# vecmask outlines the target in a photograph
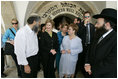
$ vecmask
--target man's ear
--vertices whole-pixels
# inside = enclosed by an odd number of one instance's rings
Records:
[[[106,29],[109,29],[111,27],[109,22],[106,22],[105,25]]]
[[[104,24],[107,26],[110,26],[110,23],[108,22]]]
[[[36,25],[36,21],[33,21],[33,25]]]

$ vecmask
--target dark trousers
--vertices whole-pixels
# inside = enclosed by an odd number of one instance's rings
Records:
[[[18,76],[22,77],[21,76],[21,72],[20,67],[18,64],[16,56],[14,53],[11,53],[11,55],[15,63],[17,68]]]
[[[92,77],[85,71],[84,67],[85,63],[85,58],[87,53],[89,49],[89,46],[91,45],[83,45],[83,52],[79,54],[77,64],[76,66],[75,75],[77,75],[78,71],[81,71],[84,76],[84,77],[88,78]]]
[[[41,55],[39,51],[38,53],[38,70],[39,72],[41,68],[40,64],[41,66]]]
[[[38,55],[34,55],[36,56],[32,56],[27,58],[28,63],[29,67],[30,65],[31,71],[28,75],[28,73],[25,73],[24,68],[24,66],[23,65],[19,66],[21,67],[22,78],[37,78],[37,74],[38,70],[37,71],[38,63]]]
[[[55,74],[54,65],[55,55],[53,55],[50,53],[47,55],[43,55],[43,59],[42,62],[43,60],[42,65],[43,63],[44,76],[46,78],[55,78]]]
[[[2,47],[1,49],[1,74],[3,74],[4,70],[5,63],[4,62],[4,51]]]
[[[91,78],[117,78],[117,74],[115,73],[106,73],[104,74],[92,75],[91,74]]]
[[[85,62],[85,60],[88,54],[90,48],[90,44],[86,44],[88,45],[84,45],[83,48],[83,54],[82,58],[83,56],[82,62],[83,60],[81,67],[82,72],[86,79],[87,78],[91,78],[91,75],[90,75],[86,72],[84,68]]]

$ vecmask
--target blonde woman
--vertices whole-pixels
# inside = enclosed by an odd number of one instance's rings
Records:
[[[56,33],[52,32],[52,30],[54,26],[54,21],[50,19],[48,19],[45,24],[46,24],[46,31],[42,34],[41,45],[41,49],[42,53],[41,51],[42,57],[42,61],[44,73],[44,77],[47,78],[55,78],[54,63],[54,62],[58,48],[58,38]]]

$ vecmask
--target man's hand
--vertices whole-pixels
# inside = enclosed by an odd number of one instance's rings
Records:
[[[63,50],[61,52],[62,54],[66,54],[64,53],[67,51]]]
[[[84,24],[86,27],[86,23],[87,25],[90,21],[89,20],[91,19],[85,19]]]
[[[54,56],[56,53],[55,49],[51,49],[50,51]]]
[[[9,43],[13,45],[14,45],[14,40],[8,40],[7,43]]]
[[[91,65],[89,64],[85,64],[85,66],[84,66],[86,73],[87,71],[90,76],[92,74],[91,69]]]
[[[24,69],[25,73],[31,73],[31,70],[29,65],[24,65]]]
[[[10,44],[14,45],[14,40],[12,40],[11,39]]]

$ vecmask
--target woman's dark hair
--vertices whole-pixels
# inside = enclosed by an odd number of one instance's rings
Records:
[[[89,13],[91,17],[91,12],[87,11],[86,10],[83,14],[84,17],[85,15],[85,14]]]
[[[41,24],[41,32],[42,30],[45,25],[46,24]]]
[[[34,21],[38,22],[41,18],[39,17],[41,16],[30,16],[27,21],[28,24],[33,24]]]
[[[68,25],[69,24],[65,23],[61,25],[61,28],[64,28],[64,26],[67,26],[68,29]]]
[[[80,21],[81,23],[81,17],[80,19],[78,16],[77,21]]]

